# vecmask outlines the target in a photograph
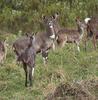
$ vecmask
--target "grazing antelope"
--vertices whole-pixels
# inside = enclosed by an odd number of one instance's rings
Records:
[[[46,30],[45,32],[40,32],[35,35],[33,41],[33,45],[36,52],[37,53],[41,53],[44,61],[44,64],[48,63],[47,62],[48,55],[48,51],[49,49],[54,47],[55,34],[56,34],[54,29],[54,25],[53,21],[54,19],[50,17],[51,18],[48,18],[44,16],[43,18],[44,22],[44,23]],[[17,40],[13,43],[13,47],[15,52],[18,57],[20,57],[18,56],[22,54],[21,53],[25,51],[25,50],[28,46],[30,43],[29,38],[27,36],[23,36]]]
[[[27,88],[28,84],[27,81],[28,83],[28,77],[29,79],[29,86],[32,86],[32,77],[34,73],[35,61],[36,56],[36,52],[34,48],[32,42],[33,44],[33,37],[28,37],[29,39],[30,44],[28,46],[21,54],[18,58],[18,60],[22,62],[25,73],[25,79],[26,77],[25,81],[25,85]]]
[[[64,28],[59,30],[58,33],[58,37],[57,41],[58,45],[61,45],[59,46],[64,47],[65,43],[75,43],[77,46],[78,51],[80,51],[80,49],[79,44],[81,39],[82,39],[84,32],[85,26],[86,25],[79,20],[81,19],[76,19],[77,27],[77,29],[68,29]]]
[[[86,18],[85,21],[85,22],[87,26],[87,34],[86,41],[90,38],[92,38],[94,47],[96,50],[96,41],[98,38],[98,18],[94,17],[90,18]],[[86,21],[87,21],[87,22],[86,23]],[[85,43],[86,45],[86,42]],[[86,46],[85,47],[86,49]]]

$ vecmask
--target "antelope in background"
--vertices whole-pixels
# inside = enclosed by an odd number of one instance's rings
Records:
[[[46,31],[44,32],[40,32],[35,35],[33,41],[33,43],[32,43],[36,52],[37,53],[41,53],[44,61],[44,65],[45,64],[47,63],[48,55],[48,51],[49,49],[54,47],[55,34],[56,34],[55,30],[54,29],[54,24],[53,20],[55,20],[51,17],[49,17],[49,18],[44,16],[43,19],[44,24]],[[16,54],[18,58],[17,57],[17,61],[22,52],[24,52],[30,43],[29,38],[26,36],[22,36],[22,37],[16,40],[13,44],[14,51]]]
[[[86,30],[87,28],[87,34],[85,44],[85,50],[86,48],[86,43],[88,39],[92,38],[92,42],[93,42],[94,49],[96,49],[97,45],[96,46],[96,41],[98,38],[98,18],[94,17],[90,17],[92,18],[85,18],[85,20],[84,20],[87,26]]]
[[[0,41],[0,63],[2,64],[4,60],[6,60],[7,51],[7,47],[8,43],[7,45],[6,40],[2,41]]]
[[[85,30],[84,32],[85,28],[85,24],[83,22],[82,23],[78,17],[76,20],[77,28],[78,29],[71,29],[63,28],[59,30],[57,35],[58,37],[57,41],[58,45],[62,46],[60,47],[65,47],[63,46],[67,43],[75,43],[77,46],[78,51],[80,51],[80,47],[79,47],[81,39],[82,40]]]

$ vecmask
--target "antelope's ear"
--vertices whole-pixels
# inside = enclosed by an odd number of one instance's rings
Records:
[[[75,19],[76,23],[78,20],[77,16]]]
[[[29,37],[29,33],[26,32],[25,34],[28,38]]]
[[[28,37],[31,37],[32,35],[33,34],[28,32],[24,34]]]
[[[46,16],[44,15],[42,15],[42,19],[45,20],[46,18]]]
[[[38,32],[32,32],[32,36],[34,37]]]
[[[45,24],[48,20],[47,16],[43,15],[45,16],[42,16],[42,20]]]
[[[53,15],[52,16],[53,19],[57,19],[59,17],[59,13],[58,12]]]
[[[78,15],[75,19],[76,21],[80,20],[80,17]]]
[[[52,19],[55,19],[55,15],[52,15]]]
[[[75,21],[78,22],[82,22],[80,18],[81,17],[76,17]]]

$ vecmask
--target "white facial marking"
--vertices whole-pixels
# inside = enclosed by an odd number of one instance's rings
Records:
[[[86,24],[87,24],[90,19],[91,21],[91,18],[85,18],[85,20],[84,20]]]

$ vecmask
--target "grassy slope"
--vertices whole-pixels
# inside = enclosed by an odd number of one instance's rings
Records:
[[[8,36],[8,41],[10,45],[10,46],[8,49],[7,59],[6,60],[3,65],[0,65],[0,100],[43,100],[43,99],[48,93],[53,91],[58,84],[62,82],[69,82],[85,80],[92,79],[96,79],[98,76],[98,50],[94,51],[90,46],[92,45],[89,43],[87,52],[86,53],[83,49],[83,45],[81,43],[81,51],[79,54],[76,49],[77,48],[73,48],[73,46],[71,44],[66,46],[62,49],[58,48],[55,52],[51,51],[50,50],[49,59],[47,66],[45,66],[43,65],[41,55],[37,55],[36,64],[36,68],[34,76],[33,87],[31,88],[25,88],[24,85],[25,78],[24,73],[24,71],[21,65],[16,64],[14,53],[12,51],[11,46],[16,37],[12,35]]]

